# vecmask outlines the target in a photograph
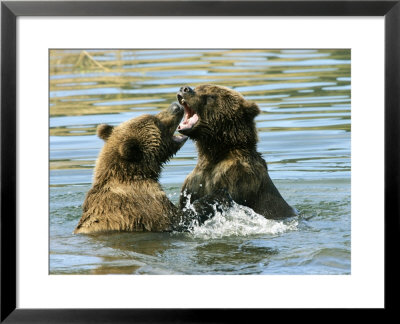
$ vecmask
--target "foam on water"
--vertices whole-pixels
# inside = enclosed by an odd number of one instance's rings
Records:
[[[262,234],[269,234],[274,235],[297,229],[298,221],[297,217],[282,221],[266,219],[265,217],[256,213],[250,208],[234,203],[232,207],[219,211],[218,211],[214,205],[215,214],[213,217],[203,223],[202,225],[194,224],[189,231],[195,238],[212,239],[230,236],[244,236]]]

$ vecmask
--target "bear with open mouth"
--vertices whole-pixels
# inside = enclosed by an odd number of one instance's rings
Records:
[[[178,102],[184,107],[185,113],[182,121],[177,128],[179,132],[195,141],[198,151],[198,162],[193,171],[188,175],[183,184],[180,199],[180,207],[183,208],[188,204],[218,189],[226,189],[236,203],[252,208],[256,212],[270,219],[277,219],[294,216],[298,213],[283,198],[269,176],[266,162],[257,151],[258,136],[254,119],[261,112],[256,104],[248,101],[238,92],[223,86],[205,84],[198,86],[194,89],[188,86],[182,86],[177,94]]]

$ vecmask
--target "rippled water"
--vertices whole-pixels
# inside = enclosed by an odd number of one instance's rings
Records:
[[[288,50],[50,50],[50,57],[50,268],[50,274],[350,274],[351,239],[350,190],[351,155],[350,144],[351,131],[350,50]],[[94,135],[98,123],[116,124],[145,113],[155,114],[175,100],[175,95],[180,86],[187,84],[194,86],[202,83],[213,83],[231,87],[258,104],[262,112],[256,119],[259,136],[258,148],[268,163],[271,177],[285,199],[300,212],[300,216],[283,221],[267,220],[245,207],[237,205],[189,233],[124,233],[100,234],[88,236],[71,234],[81,216],[81,205],[91,184],[94,164],[103,142]],[[164,168],[160,181],[171,200],[176,204],[184,178],[195,167],[197,156],[194,142],[188,141],[172,160]]]

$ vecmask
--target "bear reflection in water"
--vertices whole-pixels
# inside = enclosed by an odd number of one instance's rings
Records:
[[[83,214],[73,233],[89,233],[111,231],[149,231],[158,232],[178,230],[185,231],[194,223],[203,223],[214,211],[213,206],[229,206],[232,200],[228,193],[223,190],[218,191],[195,202],[192,207],[184,212],[179,210],[167,197],[158,180],[161,172],[162,166],[180,149],[187,139],[186,135],[174,135],[178,125],[184,114],[184,108],[176,103],[172,103],[168,109],[155,115],[145,115],[126,121],[115,127],[104,124],[98,125],[97,134],[105,143],[99,155],[94,172],[94,181],[92,187],[87,193],[83,206]]]

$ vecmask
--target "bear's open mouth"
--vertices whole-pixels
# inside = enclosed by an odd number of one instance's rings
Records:
[[[189,106],[182,96],[179,93],[177,96],[178,101],[184,108],[185,113],[184,116],[183,120],[178,127],[178,130],[187,130],[192,128],[196,124],[198,120],[198,116],[196,112],[192,109]]]

